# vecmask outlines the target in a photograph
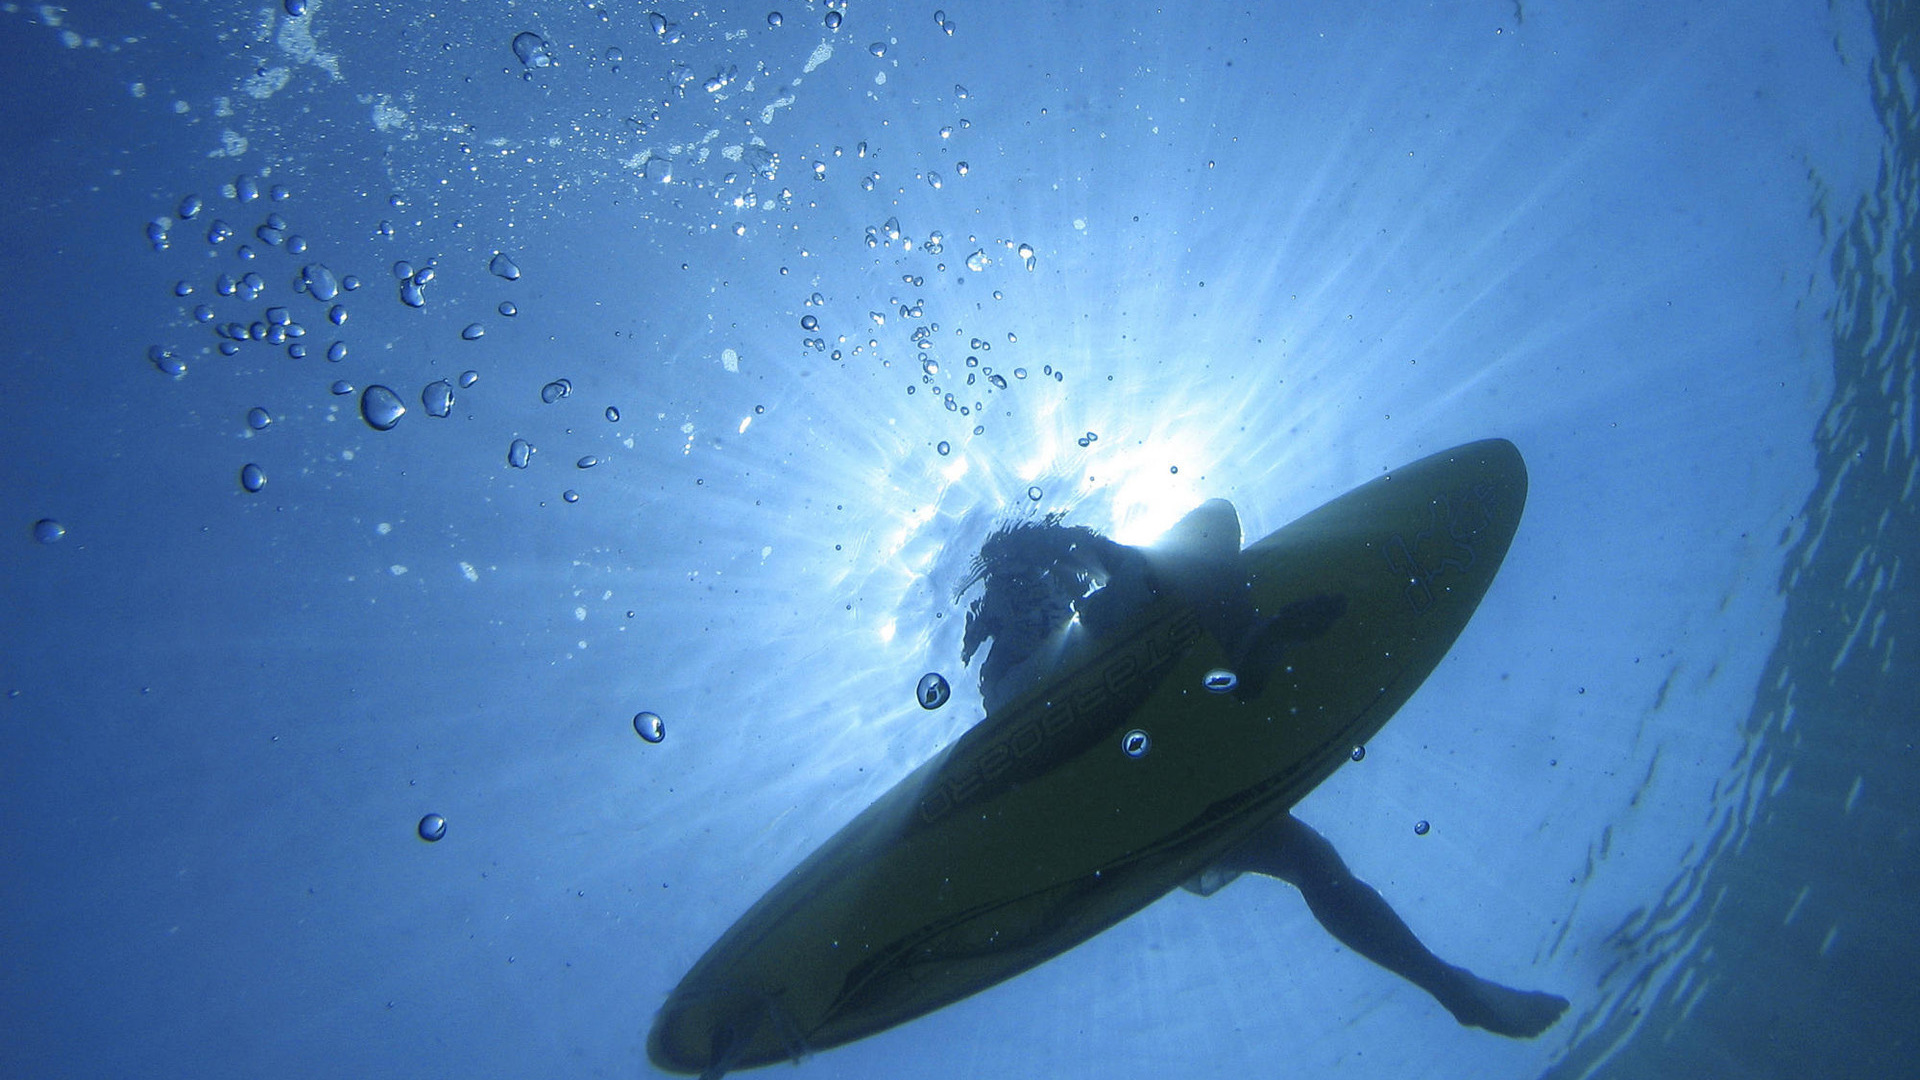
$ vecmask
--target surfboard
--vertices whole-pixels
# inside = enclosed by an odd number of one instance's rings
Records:
[[[1318,637],[1290,644],[1254,694],[1213,692],[1207,677],[1232,661],[1192,606],[1162,595],[1049,681],[1013,699],[919,767],[799,864],[732,925],[690,969],[654,1017],[647,1053],[657,1068],[711,1078],[841,1045],[918,1017],[1019,974],[1130,916],[1196,874],[1322,782],[1385,724],[1440,662],[1479,604],[1509,548],[1527,497],[1526,467],[1512,443],[1494,438],[1443,451],[1371,480],[1244,549],[1241,560],[1257,610],[1273,612],[1312,596],[1341,595],[1346,608]]]

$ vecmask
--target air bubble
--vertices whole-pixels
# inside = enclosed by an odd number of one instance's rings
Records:
[[[515,438],[510,445],[507,460],[509,465],[517,469],[527,469],[531,456],[535,451],[534,447],[524,439]]]
[[[362,394],[361,411],[363,418],[368,425],[378,431],[391,430],[406,412],[403,402],[394,391],[382,385],[375,384],[367,387]]]
[[[1224,694],[1232,691],[1238,686],[1238,679],[1236,674],[1230,670],[1217,668],[1207,672],[1203,678],[1203,685],[1210,692],[1217,694]]]
[[[423,389],[421,397],[422,404],[428,415],[437,418],[447,418],[450,414],[454,399],[453,387],[447,380],[435,380]]]
[[[436,813],[430,813],[421,818],[417,827],[417,832],[421,840],[428,842],[437,842],[445,836],[447,825],[446,818]]]
[[[1426,819],[1416,821],[1414,825],[1413,830],[1416,835],[1425,836],[1430,830],[1430,824]]]
[[[250,429],[257,431],[263,430],[272,424],[272,417],[265,408],[256,406],[250,409],[247,414],[246,419]]]
[[[466,370],[459,377],[458,383],[461,388],[470,388],[479,381],[479,372],[472,370]]]
[[[1362,761],[1366,755],[1366,750],[1364,745],[1356,745],[1352,750],[1350,756],[1352,761],[1357,762]]]
[[[258,493],[264,487],[266,480],[264,472],[257,464],[250,463],[243,466],[239,475],[239,480],[243,489],[250,493]]]
[[[489,271],[496,276],[508,281],[518,280],[521,275],[520,269],[510,256],[505,253],[495,253],[492,258],[489,265]]]
[[[590,469],[596,466],[600,463],[598,457],[591,455],[580,457],[576,462],[576,468],[583,470]]]
[[[1041,488],[1037,486],[1030,486],[1027,491],[1027,495],[1030,500],[1036,502],[1040,501],[1043,497],[1043,492]]]
[[[620,413],[617,407],[609,405],[605,410],[605,418],[610,422],[617,423],[620,418]]]
[[[945,677],[936,672],[928,672],[921,677],[916,688],[916,698],[923,709],[934,710],[945,704],[951,697],[951,688]]]
[[[657,714],[650,711],[640,711],[633,718],[633,726],[636,733],[644,740],[650,743],[660,743],[664,738],[664,720]]]
[[[943,440],[938,443],[936,447],[937,452],[943,456],[949,455],[951,451],[951,447],[949,442]]]
[[[32,535],[35,541],[41,544],[51,544],[56,543],[65,537],[67,530],[62,524],[55,520],[48,518],[44,518],[35,522],[32,528]]]
[[[1137,759],[1145,756],[1151,748],[1151,738],[1143,729],[1133,729],[1122,736],[1121,747],[1124,753],[1131,758]]]
[[[479,323],[472,323],[463,328],[460,336],[465,340],[471,341],[478,340],[485,336],[485,329],[483,325]]]

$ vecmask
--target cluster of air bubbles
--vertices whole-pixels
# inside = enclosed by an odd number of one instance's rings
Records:
[[[737,79],[739,72],[738,65],[729,65],[723,69],[719,69],[703,83],[703,89],[710,94],[717,94],[733,83]]]
[[[536,448],[523,438],[514,438],[509,446],[507,458],[509,466],[518,469],[527,469]]]
[[[678,24],[669,20],[658,11],[648,13],[649,27],[658,39],[667,44],[678,44],[682,39],[682,35]]]
[[[965,264],[968,270],[975,272],[982,272],[993,262],[986,254],[983,249],[978,249],[966,258]]]
[[[399,298],[408,307],[418,309],[425,305],[425,288],[436,278],[436,265],[430,262],[417,268],[405,259],[395,262],[392,271],[399,284]]]
[[[159,345],[153,345],[148,348],[148,359],[159,371],[175,379],[183,378],[187,372],[187,365],[175,353],[172,349]]]
[[[515,55],[527,69],[545,68],[553,65],[555,61],[550,51],[548,43],[538,34],[528,31],[517,34],[512,40],[512,49]]]
[[[934,19],[937,26],[951,37],[955,32],[956,26],[954,20],[950,19],[944,10],[936,9],[934,13]]]
[[[1077,439],[1077,443],[1081,448],[1086,448],[1098,440],[1098,434],[1092,431],[1087,431],[1085,434]]]
[[[916,688],[916,698],[923,709],[934,710],[944,705],[951,698],[951,688],[944,676],[936,672],[928,672],[921,677]]]
[[[540,396],[543,403],[553,404],[570,395],[572,391],[572,385],[569,379],[561,378],[552,381],[543,386]]]

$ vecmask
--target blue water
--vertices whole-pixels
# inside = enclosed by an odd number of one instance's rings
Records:
[[[511,3],[216,3],[0,5],[0,269],[8,295],[0,361],[0,581],[0,1076],[639,1076],[652,1012],[701,951],[804,854],[981,715],[951,589],[996,521],[1052,511],[1137,544],[1207,497],[1231,498],[1254,538],[1393,466],[1475,437],[1511,438],[1530,464],[1531,500],[1504,570],[1454,651],[1378,740],[1297,808],[1442,956],[1496,980],[1569,997],[1568,1017],[1530,1042],[1463,1028],[1424,994],[1334,944],[1287,885],[1248,878],[1207,899],[1179,892],[1053,963],[919,1021],[802,1062],[800,1077],[1878,1077],[1910,1074],[1920,1019],[1915,833],[1915,296],[1920,24],[1897,4],[1033,5]],[[386,432],[361,416],[368,386],[389,386],[407,410]],[[326,303],[296,288],[307,265],[359,283]],[[953,700],[929,713],[914,698],[923,672],[948,676]],[[434,272],[406,304],[395,264]],[[454,388],[444,419],[422,397],[441,379]],[[639,710],[662,717],[664,741],[636,737]]]

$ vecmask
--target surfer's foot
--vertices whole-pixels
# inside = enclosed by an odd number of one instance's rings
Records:
[[[1438,998],[1463,1026],[1480,1027],[1496,1034],[1514,1038],[1531,1038],[1539,1035],[1554,1024],[1568,1008],[1568,1000],[1547,993],[1517,990],[1482,979],[1463,969],[1455,968],[1458,977],[1452,991]]]

